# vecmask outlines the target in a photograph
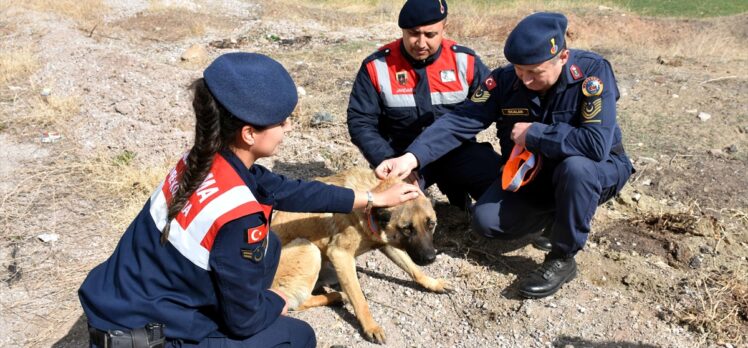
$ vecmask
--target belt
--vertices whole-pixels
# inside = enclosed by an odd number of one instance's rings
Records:
[[[133,329],[132,331],[118,330],[113,330],[103,331],[89,326],[89,334],[90,342],[100,348],[163,348],[165,345],[165,338],[163,332],[165,325],[156,323],[151,323],[142,328]]]

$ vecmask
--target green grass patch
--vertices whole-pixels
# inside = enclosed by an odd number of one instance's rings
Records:
[[[137,155],[136,153],[129,150],[124,150],[124,151],[114,157],[112,162],[116,166],[130,166]]]
[[[642,15],[659,16],[684,17],[709,17],[733,15],[748,11],[748,1],[744,0],[713,0],[709,1],[697,0],[661,0],[657,1],[643,0],[611,0],[611,3],[627,8]]]

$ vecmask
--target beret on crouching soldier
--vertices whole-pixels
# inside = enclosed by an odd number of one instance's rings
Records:
[[[400,12],[398,22],[398,26],[403,29],[407,29],[435,23],[440,21],[447,17],[448,12],[446,0],[408,0],[403,6]]]
[[[528,65],[538,64],[546,61],[556,56],[565,46],[565,35],[568,23],[567,19],[564,15],[559,13],[539,12],[526,17],[520,21],[508,36],[504,49],[504,54],[507,60],[513,64]]]
[[[297,103],[298,99],[296,87],[292,79],[284,67],[273,59],[261,54],[240,52],[223,54],[215,59],[206,69],[203,74],[206,85],[216,100],[234,116],[251,125],[262,127],[281,123],[291,114]]]

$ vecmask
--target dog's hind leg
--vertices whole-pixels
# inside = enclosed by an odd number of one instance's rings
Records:
[[[446,280],[433,278],[423,273],[423,272],[412,260],[405,251],[402,250],[389,245],[385,245],[379,249],[382,252],[392,261],[407,273],[412,279],[425,288],[434,292],[441,293],[451,291],[453,287]]]
[[[279,264],[276,274],[273,281],[272,288],[279,290],[287,296],[289,310],[295,310],[302,306],[310,297],[318,277],[321,265],[321,253],[319,249],[307,239],[298,238],[285,245],[282,249]]]

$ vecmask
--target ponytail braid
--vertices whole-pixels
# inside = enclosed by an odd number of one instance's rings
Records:
[[[242,127],[243,123],[231,115],[213,96],[205,83],[204,79],[200,78],[193,82],[190,87],[194,94],[193,105],[196,119],[194,144],[190,150],[186,160],[186,167],[178,181],[178,187],[168,207],[167,223],[162,231],[161,240],[162,245],[167,244],[171,222],[184,207],[189,198],[206,178],[212,166],[215,155],[223,149],[227,148],[237,131]]]

